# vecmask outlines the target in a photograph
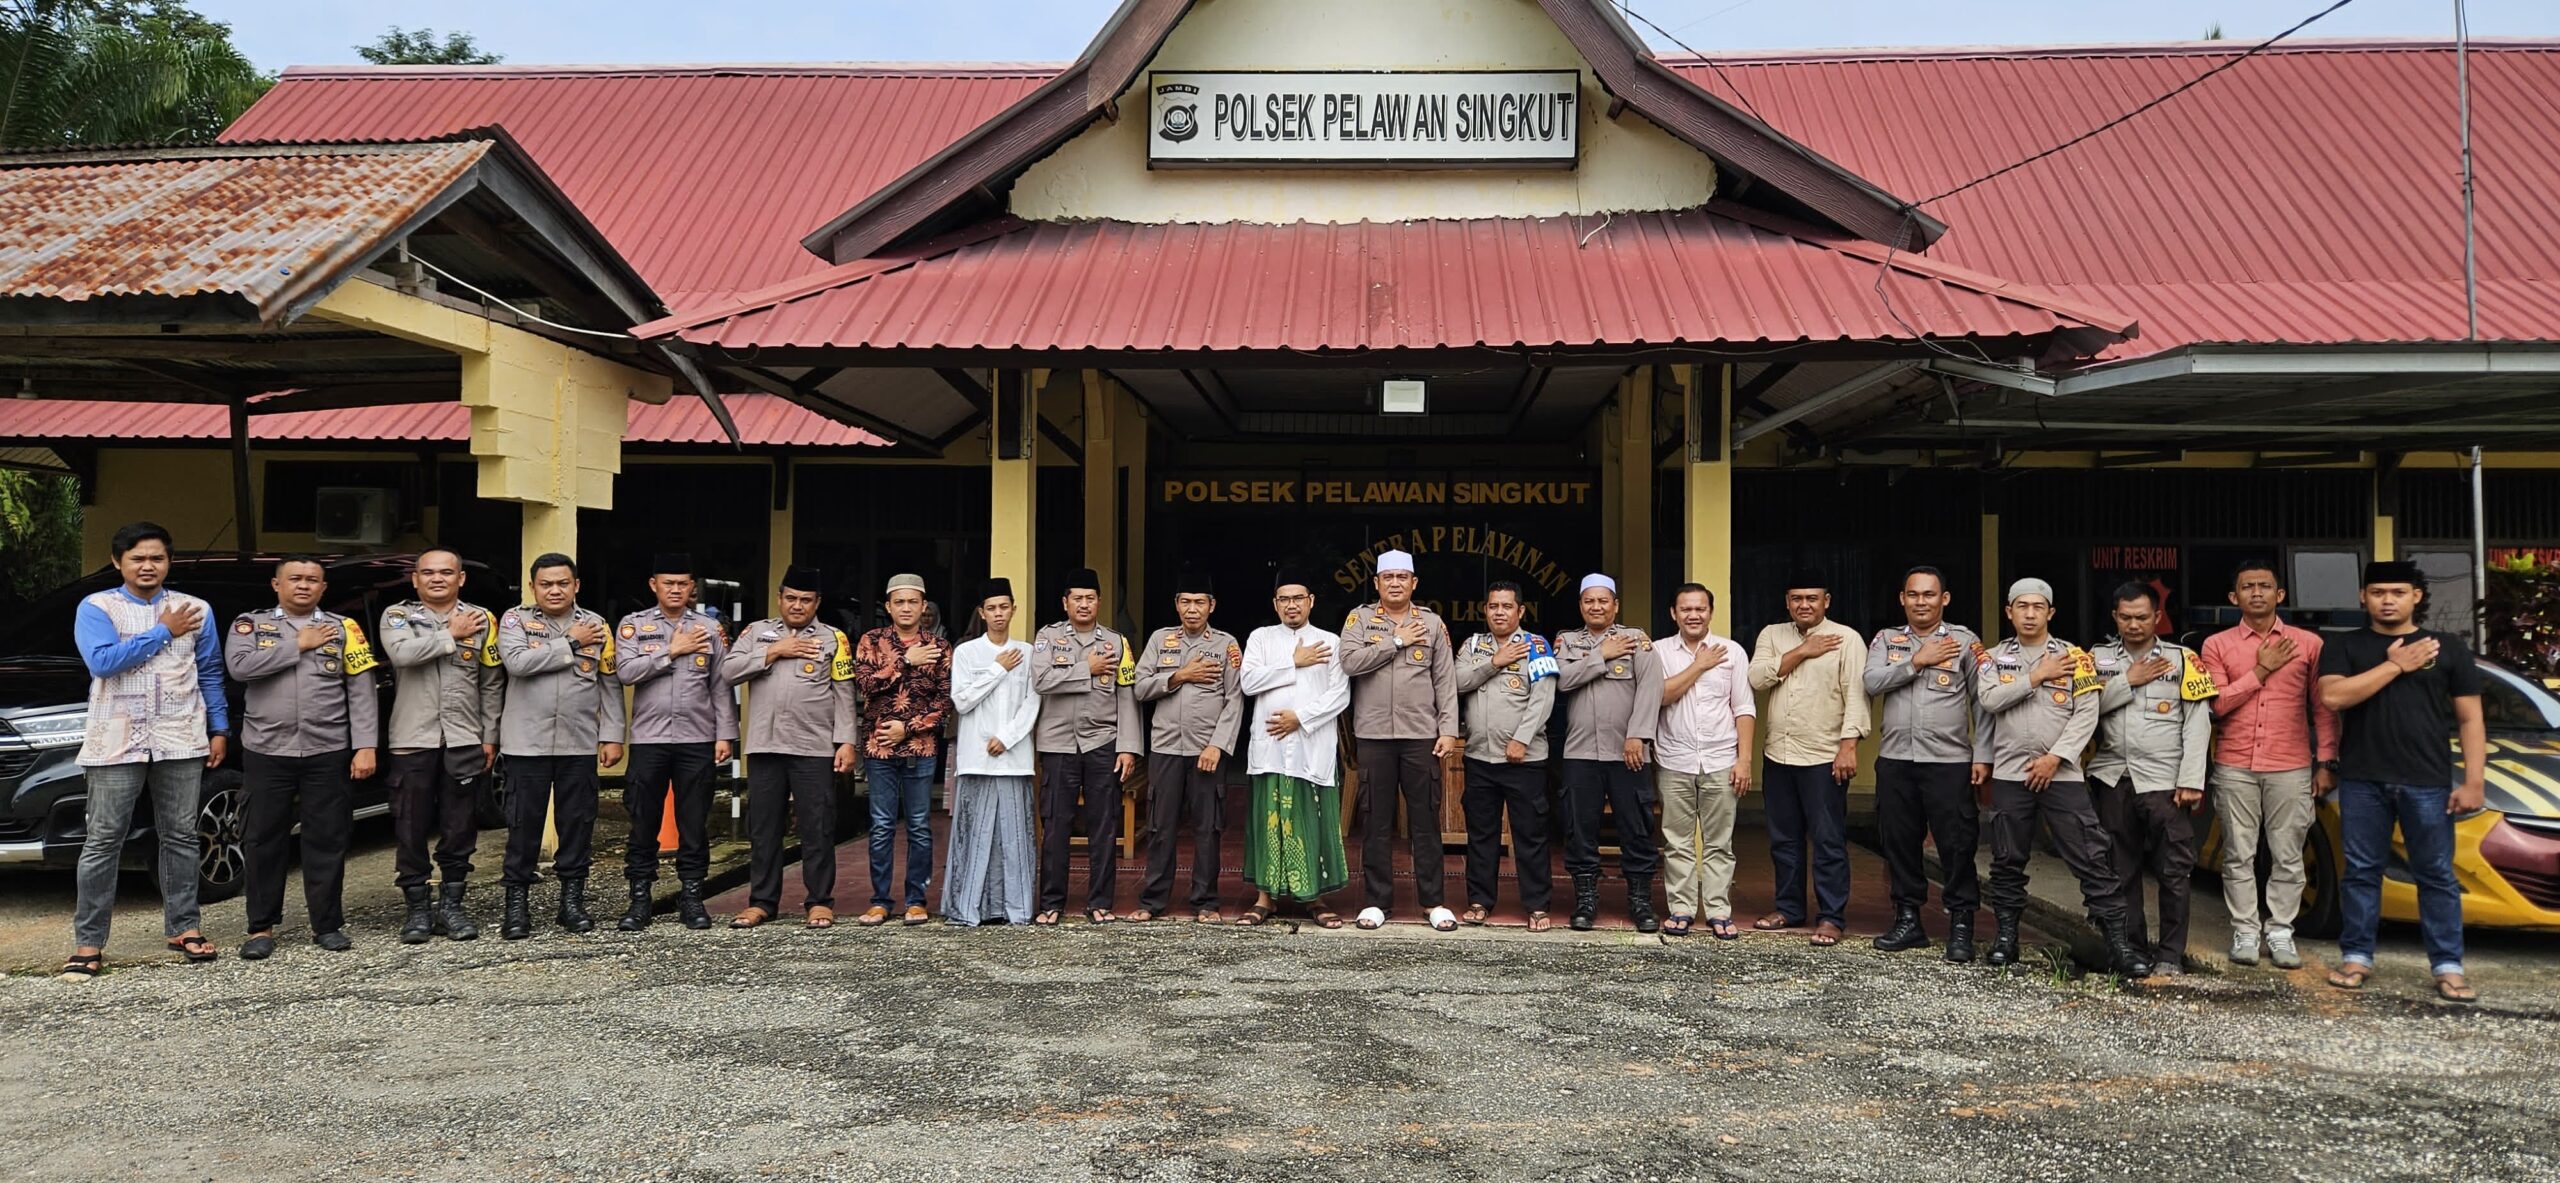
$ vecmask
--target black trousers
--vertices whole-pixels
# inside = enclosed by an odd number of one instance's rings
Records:
[[[1565,759],[1562,763],[1562,776],[1568,812],[1565,845],[1565,865],[1570,875],[1600,874],[1599,835],[1604,804],[1614,816],[1623,875],[1651,877],[1658,871],[1660,859],[1652,812],[1656,791],[1650,769],[1628,769],[1622,760]]]
[[[431,870],[440,870],[444,883],[464,883],[472,871],[479,834],[477,810],[481,778],[490,775],[484,750],[477,745],[448,749],[430,749],[390,754],[386,765],[395,839],[395,884],[402,888],[428,885]],[[432,863],[429,854],[429,839],[435,839]]]
[[[509,886],[529,886],[539,881],[539,861],[546,811],[552,813],[559,840],[552,868],[559,879],[585,879],[591,866],[593,832],[597,814],[599,777],[594,753],[565,756],[508,756],[505,765],[508,827],[501,881]]]
[[[1923,762],[1886,758],[1877,762],[1877,814],[1882,857],[1888,869],[1891,902],[1897,910],[1925,907],[1928,887],[1922,854],[1923,838],[1934,838],[1941,862],[1941,901],[1950,916],[1971,921],[1980,901],[1976,856],[1979,836],[1979,816],[1971,783],[1969,762]]]
[[[1137,906],[1150,912],[1162,912],[1169,901],[1175,874],[1177,853],[1186,819],[1191,827],[1194,847],[1189,902],[1194,911],[1214,909],[1219,903],[1220,845],[1224,824],[1224,771],[1229,756],[1222,753],[1220,772],[1202,772],[1198,767],[1198,756],[1167,753],[1148,756],[1148,848],[1145,877]]]
[[[1442,794],[1438,760],[1431,753],[1434,740],[1357,739],[1354,744],[1360,776],[1360,810],[1363,820],[1364,905],[1391,912],[1394,904],[1393,858],[1397,803],[1403,802],[1418,903],[1424,910],[1444,903],[1446,870],[1440,829]]]
[[[648,881],[657,876],[659,857],[658,841],[670,783],[673,789],[678,847],[676,865],[679,880],[699,881],[708,874],[707,831],[711,795],[714,747],[713,743],[640,743],[631,746],[622,804],[631,824],[625,858],[627,878]]]
[[[342,894],[345,858],[352,829],[350,750],[296,757],[270,756],[243,750],[246,914],[250,933],[271,930],[281,924],[285,884],[293,850],[293,827],[301,821],[300,850],[304,873],[304,894],[314,935],[338,931],[343,927]]]
[[[747,820],[750,842],[750,903],[769,912],[778,910],[782,889],[785,849],[795,821],[801,846],[801,872],[807,905],[833,907],[837,875],[834,774],[832,757],[757,753],[747,760],[749,787]]]
[[[1118,754],[1109,748],[1080,753],[1037,753],[1042,770],[1036,805],[1041,825],[1037,912],[1062,911],[1067,897],[1073,830],[1080,820],[1089,840],[1087,910],[1114,908],[1116,900],[1117,845],[1121,811],[1121,782],[1115,770]]]
[[[1992,781],[1990,832],[1993,865],[1986,892],[1995,913],[2022,913],[2026,904],[2027,866],[2040,820],[2062,859],[2080,883],[2089,916],[2107,923],[2122,917],[2122,902],[2111,849],[2086,783],[2053,781],[2041,792],[2031,790],[2021,781]]]
[[[1550,808],[1544,763],[1493,763],[1468,758],[1462,799],[1468,838],[1463,870],[1468,902],[1490,908],[1497,904],[1502,820],[1507,808],[1512,832],[1513,857],[1523,907],[1530,912],[1547,911],[1552,896],[1549,815]]]
[[[1808,869],[1810,865],[1816,920],[1845,927],[1845,913],[1850,892],[1850,871],[1846,848],[1846,787],[1834,777],[1830,763],[1798,766],[1778,763],[1763,757],[1762,774],[1765,820],[1776,886],[1776,911],[1795,923],[1802,923]]]
[[[2112,864],[2121,885],[2122,905],[2130,938],[2136,947],[2149,953],[2154,964],[2184,965],[2189,927],[2190,886],[2196,862],[2195,816],[2175,805],[2172,792],[2137,793],[2129,780],[2112,784],[2092,780],[2094,803],[2110,838]],[[2157,942],[2150,941],[2146,900],[2146,875],[2157,884],[2159,927]]]

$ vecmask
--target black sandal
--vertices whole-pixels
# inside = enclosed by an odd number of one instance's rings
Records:
[[[1258,904],[1247,907],[1235,923],[1239,926],[1259,926],[1269,919],[1274,910]]]
[[[102,971],[103,954],[80,955],[75,953],[67,959],[57,976],[63,979],[86,981],[96,978]]]
[[[189,963],[201,963],[212,962],[218,958],[218,953],[210,941],[201,935],[169,938],[166,943],[169,950],[182,953]]]

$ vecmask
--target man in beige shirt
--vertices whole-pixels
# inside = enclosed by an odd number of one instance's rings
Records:
[[[1789,621],[1762,629],[1748,670],[1751,687],[1768,695],[1763,772],[1767,831],[1777,887],[1777,909],[1753,923],[1761,931],[1803,926],[1808,853],[1812,866],[1816,915],[1811,944],[1835,946],[1842,936],[1850,885],[1845,834],[1846,786],[1856,773],[1858,741],[1870,730],[1870,712],[1862,683],[1863,639],[1855,630],[1826,618],[1831,601],[1825,576],[1810,572],[1792,576],[1785,595]]]

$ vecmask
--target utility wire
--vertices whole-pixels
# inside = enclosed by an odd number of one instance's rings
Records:
[[[599,331],[552,321],[518,307],[507,300],[478,287],[427,260],[413,255],[408,259],[497,306],[505,309],[522,319],[560,331],[607,339],[628,341],[635,339],[627,332]]]

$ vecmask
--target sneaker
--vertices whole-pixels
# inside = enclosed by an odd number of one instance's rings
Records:
[[[2256,934],[2242,934],[2234,933],[2230,953],[2230,959],[2235,965],[2246,966],[2254,966],[2259,962],[2260,941]]]
[[[2266,943],[2270,958],[2276,967],[2287,970],[2299,969],[2304,964],[2290,934],[2268,936]]]

